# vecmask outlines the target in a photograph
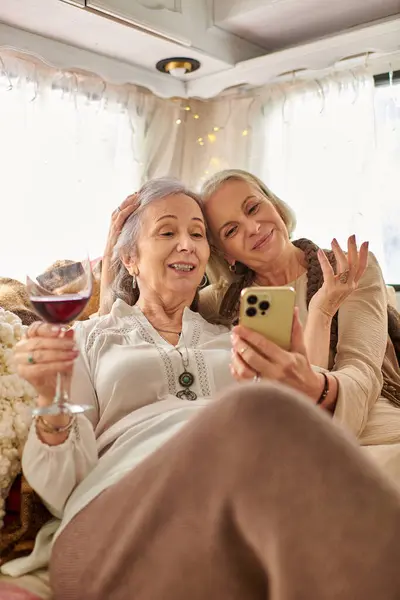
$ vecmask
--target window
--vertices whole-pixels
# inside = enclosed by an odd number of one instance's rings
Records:
[[[294,237],[307,237],[328,249],[334,236],[344,245],[348,236],[355,232],[359,241],[369,240],[371,249],[379,260],[387,283],[400,284],[400,194],[399,186],[400,146],[400,84],[393,79],[390,85],[374,86],[374,78],[364,73],[348,73],[300,86],[291,86],[284,95],[281,91],[264,106],[265,143],[260,174],[275,192],[290,204],[297,214],[298,222]]]
[[[74,251],[74,240],[85,239],[91,258],[97,258],[103,251],[111,213],[126,195],[137,189],[140,177],[139,166],[133,155],[133,131],[129,113],[122,102],[91,90],[77,92],[71,78],[64,75],[56,79],[47,76],[40,80],[27,76],[2,72],[0,76],[0,158],[1,172],[0,187],[2,212],[0,243],[0,276],[25,280],[26,275],[46,268],[57,260],[78,259]]]
[[[400,151],[400,71],[391,76],[387,74],[382,77],[375,78],[375,106],[376,128],[376,155],[377,163],[376,167],[377,197],[381,206],[381,226],[382,230],[385,274],[388,282],[400,286]]]

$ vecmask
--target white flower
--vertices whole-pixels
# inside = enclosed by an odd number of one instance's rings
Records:
[[[21,323],[20,319],[11,312],[0,309],[0,530],[3,526],[3,520],[5,513],[5,502],[13,481],[20,471],[20,458],[22,449],[28,434],[29,425],[31,420],[30,411],[34,404],[35,392],[32,386],[18,376],[16,372],[13,360],[14,346],[22,337],[26,328]]]

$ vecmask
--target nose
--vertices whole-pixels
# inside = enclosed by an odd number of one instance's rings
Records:
[[[190,253],[194,251],[194,243],[190,235],[186,234],[181,234],[183,235],[180,235],[178,240],[177,251],[180,252],[185,252]]]
[[[246,222],[246,231],[250,236],[258,234],[260,230],[260,223],[255,220],[251,219],[247,219]]]

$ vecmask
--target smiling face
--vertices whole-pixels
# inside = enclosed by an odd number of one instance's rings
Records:
[[[175,194],[155,201],[145,208],[141,220],[140,231],[135,252],[132,256],[124,258],[124,263],[130,273],[136,274],[141,296],[155,292],[158,296],[168,299],[172,298],[178,302],[186,299],[189,306],[203,278],[210,251],[206,235],[206,229],[203,215],[199,206],[194,199],[184,194]]]
[[[208,198],[205,207],[205,213],[214,241],[225,256],[229,263],[240,262],[251,268],[256,272],[264,269],[284,253],[289,244],[289,236],[285,223],[274,205],[266,197],[257,186],[251,184],[246,181],[237,179],[229,179]]]

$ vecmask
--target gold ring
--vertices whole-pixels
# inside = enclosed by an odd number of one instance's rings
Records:
[[[244,346],[246,347],[241,348],[240,350],[240,354],[243,355],[246,351],[248,348],[249,347]]]
[[[345,271],[339,274],[339,281],[344,284],[345,284],[348,282],[349,274],[349,270],[345,270]]]

